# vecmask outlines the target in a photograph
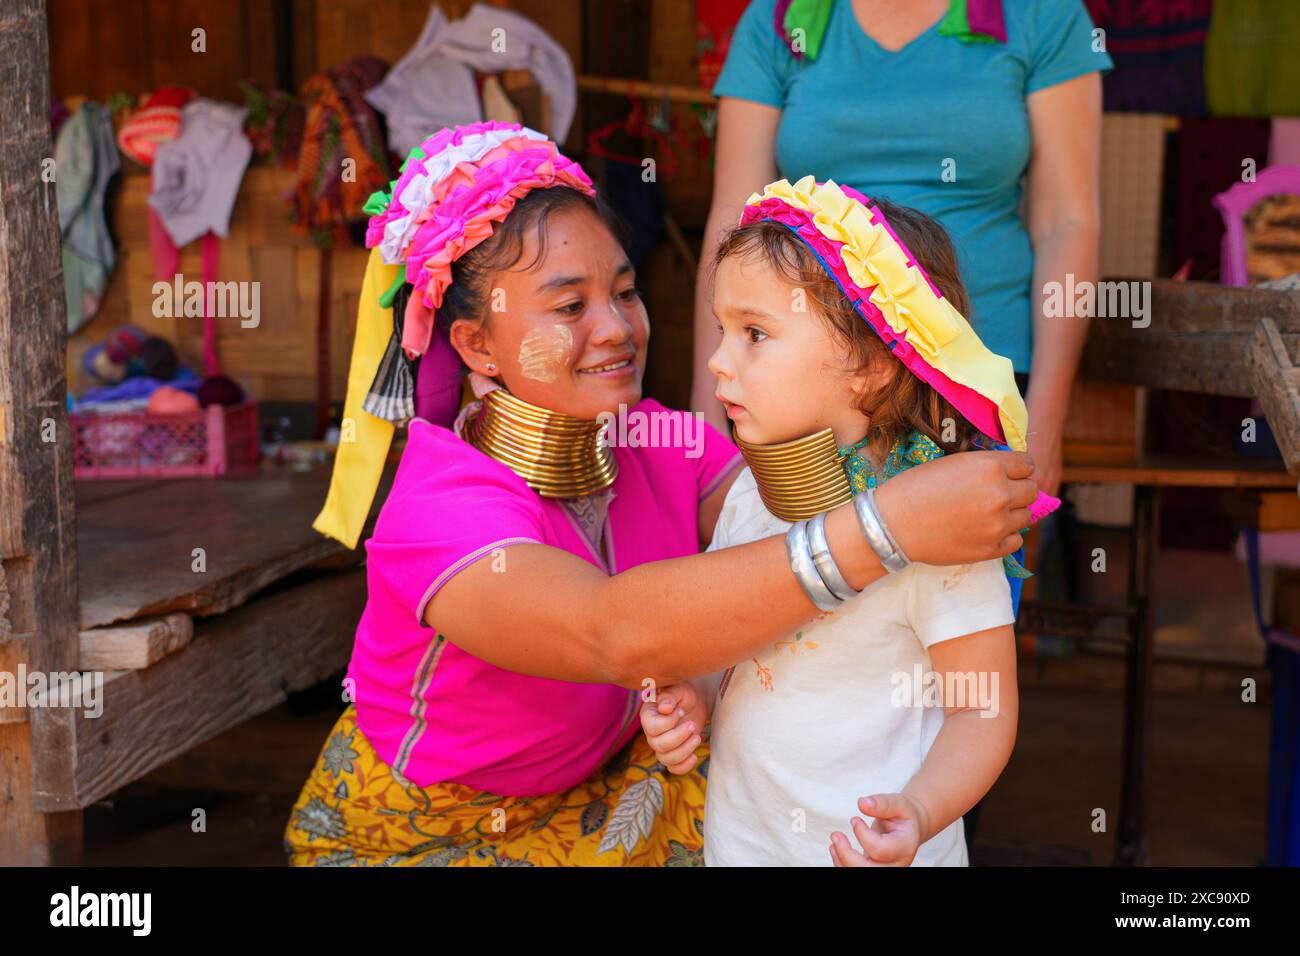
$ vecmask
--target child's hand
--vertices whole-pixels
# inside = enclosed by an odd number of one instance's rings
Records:
[[[913,797],[900,793],[892,793],[860,798],[858,806],[862,812],[876,819],[871,827],[862,818],[854,817],[851,821],[852,828],[866,854],[860,853],[852,847],[847,836],[838,831],[832,832],[830,852],[836,867],[865,866],[909,866],[918,850],[922,829],[926,824],[926,811]]]
[[[642,725],[647,739],[658,758],[672,774],[684,774],[690,771],[697,760],[695,751],[701,742],[700,732],[708,720],[707,704],[689,681],[668,685],[657,693],[657,701],[647,701],[642,704],[640,713]]]

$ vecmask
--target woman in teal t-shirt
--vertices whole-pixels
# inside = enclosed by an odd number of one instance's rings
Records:
[[[949,0],[835,0],[815,57],[796,58],[775,25],[776,0],[753,0],[736,27],[725,65],[713,92],[720,98],[715,183],[697,286],[693,407],[725,427],[706,362],[717,342],[708,271],[720,234],[736,222],[746,197],[771,180],[815,174],[918,209],[938,219],[951,234],[973,302],[972,322],[990,349],[1010,358],[1018,374],[1031,373],[1026,396],[1030,417],[1029,443],[1040,488],[1052,494],[1059,488],[1061,433],[1087,326],[1085,319],[1043,317],[1040,303],[1043,286],[1073,273],[1074,283],[1097,280],[1099,222],[1098,177],[1101,103],[1100,72],[1113,66],[1081,0],[1004,0],[1006,42],[964,42],[944,29]],[[1019,210],[1023,191],[1028,202],[1024,221]]]

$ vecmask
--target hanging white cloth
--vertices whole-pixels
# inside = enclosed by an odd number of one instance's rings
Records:
[[[553,129],[547,131],[556,142],[565,141],[576,110],[576,82],[572,62],[563,48],[533,21],[513,11],[490,5],[476,4],[461,21],[449,21],[439,6],[434,3],[415,46],[390,70],[381,83],[364,94],[368,102],[386,115],[391,145],[403,156],[439,128],[482,121],[483,110],[474,81],[474,71],[491,74],[527,68],[550,100]]]

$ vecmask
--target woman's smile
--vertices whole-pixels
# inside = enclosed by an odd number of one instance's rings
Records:
[[[581,374],[601,380],[621,381],[626,378],[635,376],[636,372],[635,361],[635,353],[617,358],[576,370]]]
[[[500,270],[486,280],[510,306],[477,326],[467,323],[452,329],[454,343],[459,329],[461,357],[482,370],[490,360],[501,368],[500,383],[521,400],[581,419],[594,420],[600,413],[639,403],[649,330],[644,304],[635,285],[635,269],[617,238],[600,216],[586,207],[561,208],[545,220],[545,243],[539,227],[524,236],[519,251],[519,264]]]

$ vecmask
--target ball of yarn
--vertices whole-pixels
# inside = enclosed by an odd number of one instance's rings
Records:
[[[107,384],[117,384],[123,381],[127,374],[127,365],[115,363],[108,354],[102,342],[87,351],[83,359],[83,367],[88,374],[100,382]]]
[[[244,391],[240,385],[226,375],[218,374],[204,379],[198,388],[197,395],[200,403],[204,408],[214,404],[226,406],[238,405],[244,401],[245,397]]]
[[[141,343],[138,356],[132,364],[144,374],[160,380],[168,381],[174,379],[179,371],[180,365],[176,350],[168,340],[156,336],[150,336]]]
[[[194,395],[182,389],[164,385],[159,387],[150,395],[147,406],[148,412],[158,414],[173,414],[197,412],[200,408],[200,402]]]
[[[141,345],[147,337],[141,330],[133,326],[125,325],[119,327],[109,334],[104,343],[105,351],[109,358],[115,363],[121,365],[126,365],[140,354]]]

